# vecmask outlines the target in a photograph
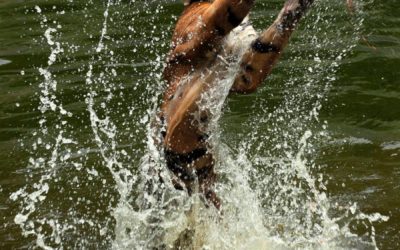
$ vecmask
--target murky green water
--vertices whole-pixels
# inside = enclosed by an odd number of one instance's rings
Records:
[[[10,200],[12,193],[27,185],[26,191],[32,194],[37,188],[32,183],[49,183],[50,189],[44,202],[39,202],[31,216],[39,218],[57,218],[69,225],[77,225],[71,234],[65,227],[62,241],[65,249],[82,247],[108,248],[115,237],[113,209],[124,192],[114,188],[117,179],[106,163],[118,157],[118,164],[110,165],[121,177],[123,168],[137,171],[140,158],[146,153],[146,134],[144,117],[160,87],[158,79],[162,69],[161,61],[168,49],[171,30],[182,8],[178,1],[116,1],[110,6],[105,35],[101,36],[104,26],[104,13],[108,1],[14,1],[2,0],[0,4],[0,217],[0,245],[3,249],[32,247],[38,242],[33,234],[23,237],[20,227],[14,223],[15,215],[28,210],[26,203]],[[391,217],[388,221],[374,223],[377,245],[381,249],[400,249],[400,2],[396,0],[378,1],[359,1],[363,23],[359,26],[358,21],[348,15],[338,2],[334,13],[325,13],[325,17],[334,16],[324,28],[328,29],[326,39],[332,42],[331,46],[354,43],[349,53],[340,61],[338,70],[330,74],[334,79],[328,88],[303,88],[305,92],[326,91],[321,100],[322,108],[316,121],[309,125],[313,132],[317,126],[323,127],[324,137],[316,140],[312,154],[318,167],[310,173],[316,176],[323,174],[328,181],[326,191],[332,202],[332,215],[339,213],[341,207],[352,206],[355,202],[364,214],[378,213]],[[322,58],[329,58],[330,46],[319,48],[309,44],[316,31],[323,38],[325,30],[309,29],[304,24],[301,28],[302,35],[295,36],[281,63],[264,87],[250,96],[231,96],[222,116],[222,141],[234,150],[253,131],[255,122],[260,118],[258,130],[268,137],[273,137],[271,126],[260,121],[278,108],[285,98],[285,94],[296,89],[296,85],[285,84],[290,79],[303,74],[301,70],[310,64],[308,56],[316,50]],[[118,132],[112,139],[103,136],[100,144],[95,139],[93,124],[87,101],[94,92],[93,99],[98,115],[111,118]],[[253,16],[255,26],[260,29],[272,21],[282,1],[258,1]],[[44,34],[48,28],[54,28],[51,40],[59,42],[64,51],[55,54],[56,60],[48,69],[51,74],[51,80],[40,74],[39,68],[47,68],[49,56],[57,46],[48,41]],[[360,218],[350,222],[349,228],[359,235],[370,234],[370,221]],[[39,100],[46,97],[67,111],[58,108],[53,112]],[[257,155],[260,141],[255,140],[249,147],[249,155]],[[57,81],[57,89],[44,92],[44,86],[52,80]],[[50,229],[43,225],[42,235],[50,235]],[[103,53],[98,53],[99,41],[104,44]],[[57,138],[72,138],[72,142],[63,141],[57,142]],[[288,124],[281,125],[278,118],[275,124],[285,128]],[[81,223],[82,218],[95,223]],[[131,196],[137,195],[138,190],[133,189]],[[305,60],[290,60],[296,56]],[[60,245],[52,240],[53,248]],[[314,99],[297,99],[293,96],[294,101]],[[352,30],[353,22],[358,30]],[[87,77],[90,71],[95,77]],[[321,77],[321,87],[325,79]],[[34,6],[40,6],[40,12]]]

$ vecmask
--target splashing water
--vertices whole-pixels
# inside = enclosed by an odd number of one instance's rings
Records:
[[[389,219],[378,214],[367,215],[358,210],[356,203],[345,207],[336,206],[327,195],[326,182],[316,157],[321,145],[329,136],[326,131],[327,123],[319,120],[319,114],[341,62],[354,46],[355,34],[362,32],[362,3],[358,7],[361,14],[349,20],[341,3],[319,1],[307,17],[289,46],[284,64],[276,69],[276,75],[267,80],[270,85],[281,84],[279,101],[271,105],[275,92],[265,93],[266,88],[260,90],[260,94],[252,96],[252,108],[235,139],[230,140],[224,124],[223,110],[233,76],[233,72],[217,86],[203,95],[204,105],[212,110],[214,119],[210,127],[217,160],[216,169],[219,175],[217,191],[223,202],[223,214],[205,206],[200,195],[189,196],[172,188],[163,159],[153,140],[156,132],[152,125],[164,86],[161,80],[162,63],[169,41],[169,33],[164,31],[171,28],[176,18],[165,17],[172,4],[153,1],[124,3],[110,0],[100,7],[89,1],[85,7],[101,9],[100,30],[89,31],[93,23],[86,24],[83,29],[91,44],[79,45],[63,41],[62,22],[39,7],[35,6],[44,34],[44,41],[50,50],[46,67],[38,68],[41,81],[38,94],[41,117],[38,130],[34,135],[27,173],[28,184],[12,194],[10,198],[19,204],[20,210],[13,221],[20,226],[24,236],[33,240],[35,245],[45,249],[74,247],[78,248],[101,247],[120,249],[178,248],[187,249],[280,249],[303,248],[314,249],[353,248],[376,248],[373,223]],[[81,109],[64,107],[63,90],[55,70],[56,64],[72,65],[79,64],[73,71],[82,80],[80,98]],[[362,221],[368,228],[366,235],[356,235],[348,226],[355,221]],[[166,183],[156,186],[152,169],[158,169]],[[75,60],[83,54],[89,57],[88,63],[79,63]],[[159,27],[162,20],[168,27]],[[146,30],[139,25],[146,21]],[[128,29],[118,33],[120,26]],[[130,79],[123,78],[127,73]]]

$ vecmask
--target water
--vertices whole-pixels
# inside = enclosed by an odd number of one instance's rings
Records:
[[[144,170],[151,166],[162,166],[162,158],[152,143],[151,123],[163,88],[161,77],[164,56],[168,49],[171,30],[182,8],[180,1],[54,1],[0,1],[0,82],[1,86],[0,133],[1,244],[2,248],[30,248],[37,246],[44,248],[146,248],[160,242],[166,245],[211,249],[283,249],[298,248],[321,249],[343,248],[370,249],[398,249],[400,240],[399,207],[400,155],[398,66],[400,54],[398,9],[400,4],[394,0],[382,2],[366,0],[357,1],[358,13],[351,17],[342,2],[320,1],[309,14],[302,24],[277,68],[259,91],[250,95],[231,95],[223,107],[214,109],[221,118],[213,127],[218,159],[217,168],[220,178],[217,190],[223,201],[224,215],[204,207],[200,197],[190,197],[167,186],[163,192],[163,201],[143,209],[139,205],[143,200],[143,179],[148,178]],[[255,27],[261,29],[270,23],[281,6],[281,1],[258,1],[251,16]]]

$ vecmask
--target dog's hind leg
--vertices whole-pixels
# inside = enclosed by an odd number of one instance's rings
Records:
[[[240,66],[240,70],[235,78],[235,81],[231,90],[232,92],[247,93],[253,92],[271,72],[273,67],[277,62],[283,50],[286,46],[290,37],[301,18],[311,6],[314,0],[288,0],[275,21],[270,27],[259,35],[251,44],[249,49],[244,54],[241,60]]]

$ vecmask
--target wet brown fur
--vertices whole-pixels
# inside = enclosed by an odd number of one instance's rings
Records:
[[[205,75],[201,73],[214,65],[217,55],[220,53],[223,39],[233,29],[247,16],[255,0],[216,0],[211,3],[202,1],[188,4],[185,8],[177,23],[173,34],[171,49],[167,58],[167,65],[164,71],[164,77],[168,85],[164,95],[160,116],[166,125],[163,142],[163,146],[166,152],[184,155],[200,148],[209,148],[204,132],[199,129],[198,121],[194,119],[193,115],[198,109],[196,102],[200,99],[202,93],[207,90],[218,72],[212,72]],[[237,75],[232,88],[232,92],[247,93],[256,90],[272,69],[278,60],[282,51],[288,42],[290,36],[300,18],[311,4],[313,0],[288,0],[275,22],[254,41],[242,58],[240,70]],[[216,176],[214,172],[214,158],[209,149],[206,154],[190,163],[181,166],[189,171],[194,171],[198,178],[200,192],[219,209],[220,201],[212,189]],[[193,181],[175,176],[175,183],[178,188],[186,187],[190,194],[193,190]],[[207,114],[204,114],[204,119],[207,120]]]

